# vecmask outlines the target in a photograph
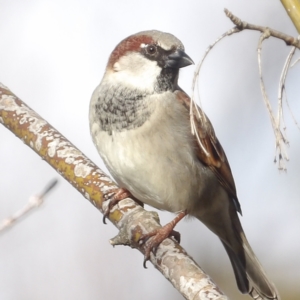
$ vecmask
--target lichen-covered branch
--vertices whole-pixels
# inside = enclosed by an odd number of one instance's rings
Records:
[[[71,184],[88,200],[103,213],[107,205],[107,201],[104,201],[105,197],[117,188],[114,182],[80,151],[73,146],[70,142],[16,96],[10,90],[0,83],[0,122],[11,131],[48,163]],[[228,299],[211,280],[197,265],[192,258],[188,256],[184,249],[177,243],[171,239],[166,239],[158,248],[156,255],[151,254],[151,262],[173,285],[186,299],[201,300],[224,300]],[[138,241],[141,234],[148,233],[160,226],[158,217],[156,213],[146,211],[131,199],[127,198],[118,203],[109,214],[109,219],[120,231],[118,235],[110,241],[112,245],[128,245],[144,253],[144,245],[140,245]]]

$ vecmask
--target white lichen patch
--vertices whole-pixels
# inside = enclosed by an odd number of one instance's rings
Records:
[[[55,138],[57,139],[54,139],[50,142],[48,144],[48,154],[50,157],[54,157],[58,148],[64,146],[65,146],[66,142],[62,142],[59,138]]]
[[[168,266],[168,263],[164,263],[164,259],[166,256],[166,259],[170,259],[170,257],[176,257],[176,260],[180,261],[180,260],[185,258],[185,256],[180,249],[176,248],[173,240],[167,239],[162,242],[161,247],[158,248],[156,255],[157,260],[161,260],[162,262],[161,266],[160,266],[163,271],[163,272],[172,282],[171,277],[171,272],[176,270],[170,270]],[[168,254],[167,255],[167,256],[164,255]]]
[[[46,139],[48,141],[50,141],[54,139],[54,137],[52,136],[47,136]],[[54,134],[54,136],[55,136],[55,135]]]
[[[16,97],[11,95],[2,95],[0,99],[0,109],[3,109],[7,111],[11,111],[15,112],[15,116],[19,118],[18,122],[22,125],[26,123],[30,123],[28,129],[36,135],[40,132],[41,128],[47,123],[46,121],[40,118],[41,117],[29,108],[23,105],[19,106],[16,102]]]
[[[29,130],[35,134],[38,134],[40,131],[47,123],[45,120],[37,118],[30,118],[29,121],[30,121]],[[22,119],[26,119],[25,122],[28,122],[28,118],[26,115],[21,118],[20,120],[20,124],[22,124],[21,121]]]
[[[84,178],[90,174],[93,168],[89,166],[82,163],[78,164],[77,164],[74,169],[74,173],[76,177],[80,177]]]
[[[184,276],[180,276],[180,280],[179,281],[180,285],[180,289],[182,292],[183,290],[185,294],[191,294],[191,292],[196,294],[197,293],[204,288],[209,285],[211,285],[211,283],[209,279],[205,277],[199,280],[200,279],[191,278]],[[205,297],[203,298],[200,299],[213,299],[215,298],[207,297]]]
[[[134,203],[133,200],[129,199],[126,198],[119,202],[118,203],[120,209],[124,209],[132,207],[133,203]]]
[[[114,183],[112,179],[102,172],[102,171],[98,169],[95,171],[99,174],[99,178],[101,181],[105,181],[110,183]]]
[[[11,95],[2,95],[0,99],[0,109],[4,109],[8,111],[14,111],[16,106],[20,107],[15,103],[15,97]]]
[[[59,148],[64,148],[57,151],[57,156],[66,160],[66,162],[71,164],[72,163],[79,157],[81,157],[84,155],[78,150],[71,146],[69,146],[70,144],[66,142],[60,142],[58,145]]]
[[[84,195],[86,199],[90,200],[90,195],[86,192],[85,191]],[[94,206],[95,205],[95,201],[93,201]]]
[[[4,125],[4,121],[2,117],[0,117],[0,123],[3,123]]]
[[[45,135],[47,135],[47,132],[43,132],[45,133],[36,134],[36,140],[34,144],[34,145],[36,149],[36,150],[40,151],[40,150],[42,146],[42,140]]]
[[[103,194],[107,194],[111,192],[116,188],[118,187],[114,186],[106,186],[104,183],[103,186],[99,186],[100,189]],[[100,180],[102,180],[101,177]]]

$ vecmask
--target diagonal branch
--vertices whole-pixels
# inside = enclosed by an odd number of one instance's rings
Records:
[[[56,130],[3,85],[0,82],[0,122],[11,131],[48,163],[83,195],[89,201],[99,210],[103,213],[108,204],[104,201],[104,197],[117,187],[113,181],[89,159]],[[171,239],[166,239],[158,248],[156,255],[151,254],[151,262],[173,285],[186,299],[201,300],[224,300],[228,299],[187,253],[180,245]],[[140,235],[147,233],[160,226],[158,215],[153,212],[148,212],[128,197],[117,204],[110,213],[109,219],[120,231],[118,235],[110,241],[112,245],[127,245],[138,250],[144,254],[144,246],[138,244]]]

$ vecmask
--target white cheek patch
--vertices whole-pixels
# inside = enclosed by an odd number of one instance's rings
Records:
[[[121,58],[113,65],[114,75],[113,73],[114,80],[123,84],[132,86],[133,88],[137,88],[142,90],[153,91],[155,86],[157,82],[157,78],[160,74],[162,69],[158,65],[156,61],[149,60],[142,55],[138,53],[130,53]]]

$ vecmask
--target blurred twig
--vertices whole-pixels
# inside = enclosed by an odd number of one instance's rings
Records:
[[[48,184],[44,190],[44,191],[37,195],[34,195],[30,197],[28,203],[21,209],[16,212],[10,217],[4,219],[0,224],[0,233],[9,228],[13,225],[23,217],[33,210],[35,208],[39,207],[44,201],[45,196],[54,188],[58,181],[59,180],[55,179]]]
[[[195,90],[197,87],[197,95],[199,100],[199,104],[201,105],[201,101],[200,97],[199,86],[198,81],[199,83],[199,78],[200,70],[203,64],[205,59],[208,54],[216,44],[220,42],[224,38],[233,34],[240,31],[236,28],[232,28],[223,34],[218,38],[217,38],[213,44],[209,45],[209,46],[206,50],[201,60],[197,65],[194,74],[192,85],[191,103],[190,108],[190,121],[192,134],[195,135],[203,152],[207,154],[208,155],[206,148],[202,143],[201,139],[198,135],[198,130],[196,130],[196,127],[194,115],[194,110],[196,110],[196,114],[202,124],[201,124],[206,131],[207,119],[206,121],[206,116],[203,110],[199,110],[195,97]]]

